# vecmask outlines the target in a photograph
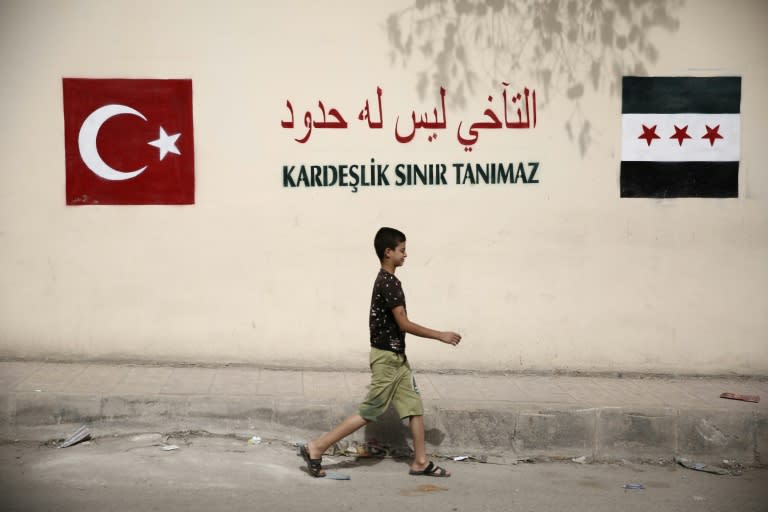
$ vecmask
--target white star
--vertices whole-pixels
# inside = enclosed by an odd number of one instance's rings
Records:
[[[179,155],[181,154],[176,145],[176,140],[180,137],[180,133],[169,136],[165,131],[161,125],[159,132],[159,139],[147,143],[159,149],[159,159],[162,161],[169,152]]]

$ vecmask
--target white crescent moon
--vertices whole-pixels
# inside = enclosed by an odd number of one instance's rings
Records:
[[[122,114],[131,114],[141,118],[145,121],[147,120],[144,115],[134,109],[124,105],[110,104],[98,108],[87,117],[83,123],[80,130],[78,140],[80,155],[83,161],[90,170],[102,178],[113,181],[119,181],[133,178],[143,172],[148,166],[129,172],[119,171],[108,166],[99,155],[96,145],[96,139],[101,126],[111,117]]]

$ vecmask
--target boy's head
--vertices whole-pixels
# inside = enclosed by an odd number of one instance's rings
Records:
[[[399,244],[406,242],[406,237],[402,232],[396,229],[387,227],[381,227],[375,235],[374,244],[376,253],[380,261],[384,260],[387,248],[393,251],[398,247]]]

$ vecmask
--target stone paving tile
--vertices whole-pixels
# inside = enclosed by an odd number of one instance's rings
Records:
[[[414,374],[419,393],[423,400],[435,400],[441,398],[437,390],[431,380],[429,374],[419,374]]]
[[[749,461],[756,455],[757,425],[756,416],[752,413],[737,414],[730,411],[718,410],[708,407],[700,409],[688,408],[679,412],[678,423],[679,448],[681,453],[694,457],[698,455],[715,454],[721,462],[723,459],[742,460]]]
[[[37,425],[66,423],[78,421],[84,417],[99,418],[101,414],[101,398],[90,393],[82,395],[70,394],[26,392],[18,392],[16,396],[15,411],[15,421],[20,424]]]
[[[214,394],[229,395],[255,395],[259,393],[260,369],[221,368],[217,371],[210,389],[210,393]]]
[[[566,457],[575,457],[591,452],[594,445],[596,426],[596,416],[593,411],[577,410],[572,410],[568,408],[556,407],[546,408],[537,403],[539,407],[526,409],[521,409],[517,418],[513,443],[520,449],[530,454],[545,453],[553,448]]]
[[[194,400],[188,395],[175,395],[144,391],[134,395],[122,393],[103,397],[101,414],[108,419],[122,418],[135,419],[143,417],[183,417],[187,415],[190,409],[190,403]]]
[[[126,377],[129,372],[129,368],[125,367],[118,367],[103,365],[91,365],[78,375],[64,388],[67,393],[95,394],[99,395],[112,392],[117,385]]]
[[[708,401],[703,401],[688,391],[684,382],[658,380],[648,379],[642,383],[643,390],[647,392],[649,396],[655,397],[658,403],[668,407],[687,407],[697,405],[701,406],[712,402]]]
[[[42,363],[10,362],[0,362],[0,391],[9,391],[14,390],[19,383],[26,379],[39,369]]]
[[[581,405],[598,406],[620,406],[624,404],[624,397],[620,390],[590,378],[586,378],[580,385],[572,387],[568,392],[575,402]],[[649,399],[647,403],[651,404],[656,403],[655,399]]]
[[[562,403],[570,403],[574,402],[573,397],[562,389],[557,383],[556,378],[544,376],[540,377],[534,376],[520,376],[515,379],[517,385],[523,394],[523,400],[529,402]]]
[[[205,368],[174,368],[167,381],[161,389],[161,392],[165,394],[209,394],[217,371],[218,370]]]
[[[288,371],[262,370],[260,373],[259,388],[258,393],[264,395],[303,395],[302,371]]]
[[[566,393],[556,393],[544,391],[537,391],[536,389],[527,391],[525,401],[533,403],[571,404],[574,403],[572,396]]]
[[[759,409],[768,409],[766,402],[768,399],[768,383],[753,381],[696,379],[689,388],[689,393],[699,399],[708,403],[713,403],[713,399],[718,407],[727,408],[731,407],[736,408],[742,407],[747,404],[753,405]],[[761,401],[757,404],[753,404],[749,402],[738,401],[718,398],[724,392],[729,392],[747,395],[759,395]]]
[[[649,393],[642,379],[589,379],[587,384],[572,383],[569,393],[579,397],[584,401],[594,405],[629,406],[662,406],[657,397]],[[560,386],[564,388],[568,384],[564,382]],[[593,396],[583,396],[589,393]]]
[[[345,374],[345,379],[350,398],[362,401],[365,397],[368,391],[368,387],[371,380],[371,376],[370,372],[349,372]]]
[[[39,368],[16,386],[16,391],[35,391],[40,390],[44,392],[61,392],[79,375],[86,369],[87,365],[75,364],[47,364],[39,366]]]
[[[213,418],[223,418],[237,423],[238,419],[250,422],[254,420],[270,422],[273,414],[274,404],[273,397],[236,395],[229,394],[225,397],[221,396],[214,399],[207,397],[189,397],[189,415]]]
[[[668,457],[676,452],[677,444],[677,432],[678,410],[670,408],[640,407],[603,408],[597,418],[596,455],[597,459],[613,459],[632,458],[640,455],[645,459],[660,459]]]
[[[157,394],[202,394],[256,396],[275,396],[279,399],[305,397],[311,400],[329,401],[338,398],[346,402],[363,400],[371,377],[369,372],[278,371],[253,368],[184,368],[24,362],[0,362],[0,391],[70,393],[78,395],[87,393],[128,395]],[[511,404],[569,404],[579,407],[666,407],[678,409],[708,407],[736,413],[765,411],[768,406],[768,382],[748,379],[705,378],[624,378],[535,375],[503,375],[420,373],[415,374],[423,399],[432,402],[507,402]],[[720,399],[719,394],[725,391],[760,395],[763,400],[760,404]]]
[[[613,384],[608,380],[601,381],[604,386],[610,386],[614,389],[619,392],[624,405],[639,405],[663,407],[665,404],[661,403],[653,393],[649,393],[647,385],[648,379],[622,379],[618,382]]]
[[[629,405],[637,405],[661,407],[667,407],[680,405],[695,399],[682,388],[675,388],[671,382],[655,379],[608,379],[595,379],[597,386],[610,396],[614,405],[622,406]]]
[[[303,371],[303,393],[305,397],[313,399],[325,399],[329,400],[338,399],[349,399],[349,394],[343,373],[335,372],[323,372]]]
[[[528,395],[521,385],[517,376],[478,376],[474,378],[482,400],[500,401],[523,402],[527,400]]]
[[[554,383],[560,393],[564,393],[570,397],[569,402],[583,404],[589,396],[588,393],[579,393],[579,390],[584,388],[585,384],[589,385],[593,385],[592,381],[587,377],[562,376],[556,377]]]
[[[480,390],[477,386],[477,380],[475,376],[469,375],[454,375],[432,374],[430,379],[435,389],[439,395],[440,399],[465,400],[482,399],[482,394]]]
[[[321,432],[330,430],[339,419],[334,415],[334,409],[328,401],[322,400],[308,400],[301,397],[297,398],[287,396],[274,401],[274,410],[273,421],[278,424],[289,425],[301,424],[303,428],[314,431]]]
[[[159,394],[163,388],[173,372],[173,368],[163,367],[158,368],[152,367],[130,367],[124,379],[117,384],[113,389],[113,393],[118,394],[126,394],[131,395],[148,393],[149,394]]]

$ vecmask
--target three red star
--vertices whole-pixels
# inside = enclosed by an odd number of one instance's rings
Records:
[[[642,126],[643,132],[638,138],[646,141],[649,147],[654,139],[660,139],[661,137],[656,133],[657,125],[650,126],[650,128],[643,124]],[[717,125],[713,128],[706,124],[706,133],[701,139],[708,139],[710,143],[712,147],[717,139],[724,139],[724,137],[719,133],[720,125]],[[693,138],[687,133],[688,125],[681,128],[674,124],[675,133],[669,139],[676,139],[681,147],[684,140]]]

